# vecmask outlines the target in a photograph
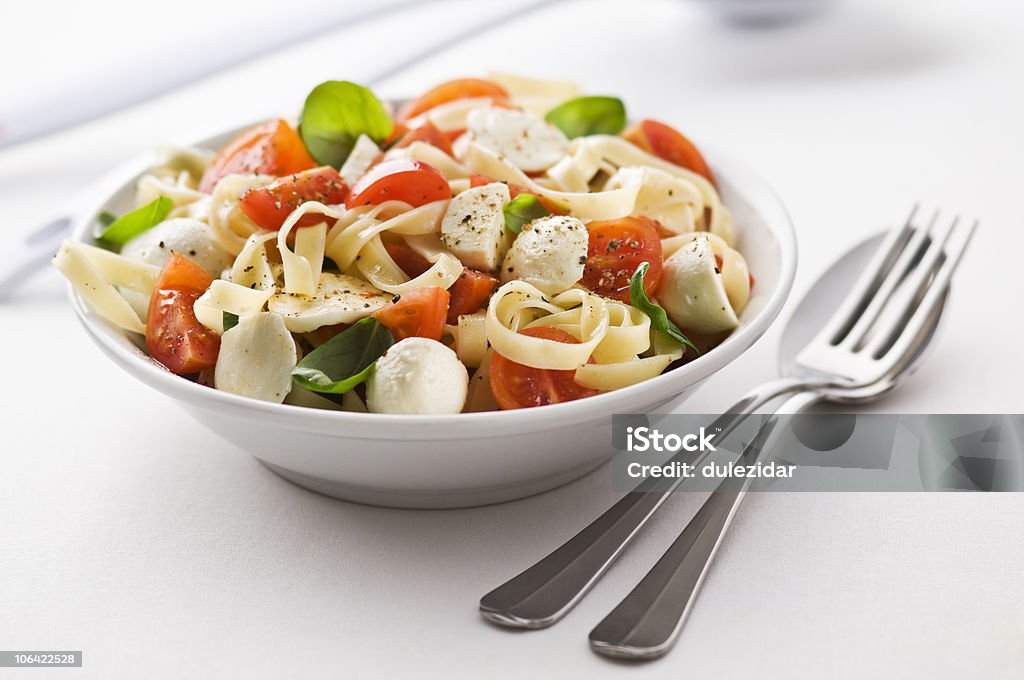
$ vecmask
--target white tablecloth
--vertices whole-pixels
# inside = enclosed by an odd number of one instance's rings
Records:
[[[589,652],[585,634],[646,571],[701,501],[685,493],[673,498],[578,609],[552,630],[515,634],[489,626],[476,613],[477,598],[573,534],[614,499],[606,468],[554,492],[509,504],[458,511],[401,511],[352,505],[312,494],[279,479],[243,452],[208,433],[159,395],[112,367],[87,340],[65,303],[63,282],[49,271],[0,308],[4,385],[0,480],[0,649],[83,649],[82,677],[553,677],[1021,678],[1024,671],[1024,494],[756,494],[747,500],[721,550],[678,646],[666,659],[639,667],[612,663]],[[866,234],[899,220],[916,198],[981,217],[983,226],[954,288],[948,322],[928,363],[908,386],[874,408],[895,412],[1020,412],[1024,229],[1021,160],[1024,155],[1024,9],[1008,2],[850,1],[815,22],[763,31],[743,31],[716,23],[685,1],[619,2],[568,2],[458,45],[385,83],[382,95],[410,94],[450,76],[479,74],[488,67],[581,80],[590,91],[622,95],[633,112],[674,122],[696,139],[744,158],[767,178],[790,208],[802,248],[796,299],[830,260]],[[103,169],[157,143],[297,107],[310,85],[330,77],[360,79],[413,43],[492,8],[473,2],[445,2],[303,44],[97,123],[0,155],[1,246],[7,246]],[[119,34],[134,20],[165,45],[183,25],[203,23],[203,3],[190,0],[182,12],[135,3],[66,16],[49,30],[30,20],[6,29],[0,52],[19,86],[54,73],[54,63],[33,61],[49,43],[70,61],[95,49],[117,50]],[[778,327],[686,404],[694,412],[713,412],[774,372]]]

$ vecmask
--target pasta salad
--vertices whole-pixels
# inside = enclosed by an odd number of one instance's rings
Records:
[[[135,210],[122,215],[98,214],[94,244],[65,241],[54,263],[99,315],[138,338],[150,357],[168,370],[216,389],[265,401],[329,409],[382,413],[439,414],[534,407],[580,399],[646,381],[711,349],[737,326],[754,284],[711,171],[696,147],[674,128],[649,118],[628,126],[624,102],[614,97],[584,95],[572,84],[493,74],[489,79],[467,78],[444,83],[395,109],[365,88],[347,81],[325,81],[308,95],[297,126],[278,118],[247,128],[219,149],[171,149],[135,184]]]

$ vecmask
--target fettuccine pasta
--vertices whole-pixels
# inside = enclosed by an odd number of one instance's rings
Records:
[[[134,212],[96,227],[96,244],[65,242],[54,262],[95,312],[126,332],[143,336],[148,355],[173,372],[234,394],[301,407],[376,413],[433,414],[544,406],[593,396],[651,380],[706,351],[739,325],[755,284],[741,249],[743,236],[723,203],[710,168],[692,143],[666,124],[645,118],[626,130],[625,105],[613,97],[582,97],[577,85],[497,73],[490,79],[467,78],[443,84],[396,109],[354,83],[330,81],[317,87],[306,100],[301,134],[289,120],[271,120],[244,131],[220,149],[169,149],[135,182]]]

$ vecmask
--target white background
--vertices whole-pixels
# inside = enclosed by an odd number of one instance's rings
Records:
[[[588,652],[585,634],[651,566],[701,500],[688,494],[673,498],[612,571],[565,621],[548,631],[514,634],[488,626],[476,615],[477,598],[573,534],[614,499],[605,469],[554,492],[515,503],[461,511],[400,511],[357,506],[317,496],[281,481],[241,451],[211,436],[164,399],[113,368],[87,341],[68,309],[59,277],[48,271],[0,309],[3,426],[0,448],[0,649],[82,649],[86,668],[49,674],[91,677],[600,677],[1022,677],[1024,667],[1024,495],[754,494],[739,513],[677,648],[664,660],[639,667],[611,663]],[[894,412],[1021,412],[1024,216],[1021,206],[1024,148],[1024,11],[1015,2],[848,1],[807,24],[755,31],[727,27],[684,1],[619,2],[567,2],[464,41],[379,86],[380,95],[414,94],[441,80],[494,68],[582,81],[590,92],[620,94],[633,113],[670,120],[693,138],[748,160],[783,196],[797,227],[802,258],[794,298],[799,298],[829,261],[863,236],[900,219],[915,199],[981,218],[982,228],[958,276],[944,333],[926,367],[905,388],[874,408]],[[293,112],[311,86],[328,77],[360,80],[449,31],[516,5],[447,1],[313,40],[59,136],[0,153],[0,253],[109,166],[150,147],[272,114]],[[246,41],[282,22],[315,19],[327,4],[184,0],[163,4],[95,0],[88,3],[20,3],[0,20],[0,108],[69,90],[98,72],[117,74],[113,87],[138,75],[158,80],[176,61],[202,57],[201,40]],[[685,404],[696,413],[723,408],[747,388],[774,375],[778,327]]]

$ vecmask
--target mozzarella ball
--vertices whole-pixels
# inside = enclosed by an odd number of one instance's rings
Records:
[[[717,266],[709,235],[699,234],[665,261],[662,278],[657,291],[657,299],[671,320],[682,329],[702,333],[715,333],[734,329],[740,324],[728,297],[721,272]]]
[[[395,344],[378,360],[367,385],[367,405],[370,412],[398,414],[452,414],[461,412],[465,404],[468,390],[468,371],[453,351],[438,341],[417,337],[409,337]]]
[[[495,107],[483,107],[471,111],[467,118],[467,128],[474,141],[502,156],[525,172],[541,172],[552,166],[568,153],[569,141],[562,131],[538,116],[524,111]]]
[[[554,294],[568,289],[582,278],[588,251],[588,233],[584,224],[576,218],[567,216],[552,216],[536,220],[523,227],[522,231],[515,239],[504,260],[501,271],[501,281],[505,282],[518,279],[526,281],[545,293]]]
[[[219,246],[205,223],[191,218],[176,218],[166,220],[127,242],[122,248],[121,255],[130,259],[163,268],[172,251],[181,254],[196,262],[215,278],[218,278],[223,270],[231,266],[234,258]]]
[[[495,271],[501,260],[505,225],[503,208],[510,200],[510,193],[507,185],[497,182],[465,190],[453,198],[442,221],[441,238],[446,246],[465,266],[482,271]]]
[[[292,372],[297,360],[297,349],[293,338],[279,315],[270,313],[260,313],[239,318],[237,325],[223,334],[214,375],[214,384],[216,389],[247,397],[280,404],[292,388]]]

